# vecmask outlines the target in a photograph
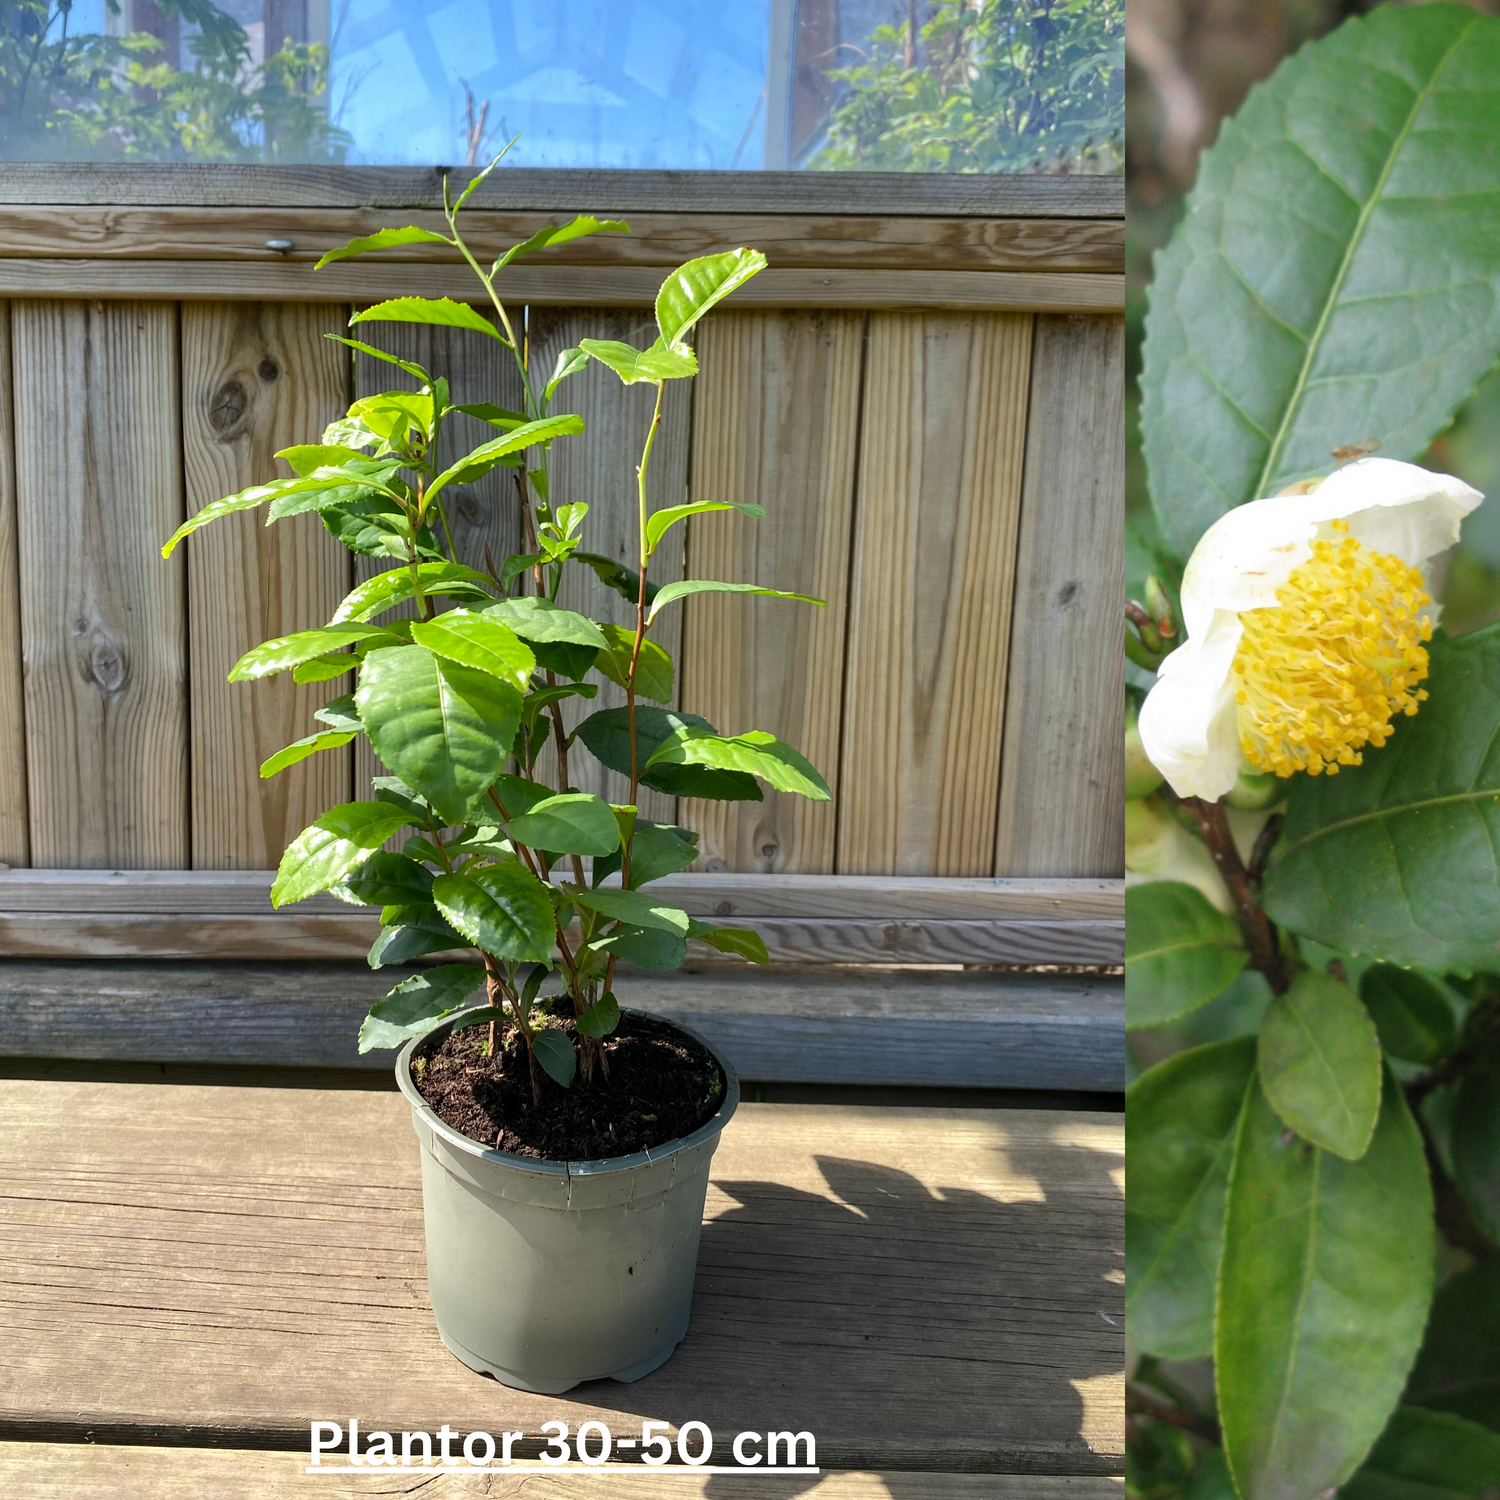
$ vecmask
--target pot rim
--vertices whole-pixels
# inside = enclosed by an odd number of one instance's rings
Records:
[[[625,1156],[574,1160],[544,1160],[496,1150],[485,1146],[445,1123],[426,1103],[410,1077],[410,1060],[418,1045],[447,1032],[462,1017],[462,1012],[403,1045],[395,1061],[396,1084],[420,1120],[449,1146],[477,1159],[546,1177],[597,1176],[629,1171],[658,1162],[710,1140],[720,1133],[738,1108],[740,1093],[737,1075],[723,1053],[698,1031],[680,1021],[633,1007],[621,1007],[621,1012],[660,1022],[686,1035],[706,1049],[719,1065],[726,1082],[720,1106],[711,1118],[688,1135]]]

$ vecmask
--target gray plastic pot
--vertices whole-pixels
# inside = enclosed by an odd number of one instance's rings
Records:
[[[687,1331],[709,1167],[720,1134],[738,1105],[737,1076],[719,1051],[690,1028],[667,1022],[708,1049],[722,1068],[727,1086],[717,1114],[690,1135],[629,1156],[592,1161],[548,1162],[491,1150],[445,1124],[429,1109],[412,1082],[409,1063],[422,1038],[408,1042],[397,1057],[396,1082],[411,1105],[420,1148],[430,1298],[441,1340],[461,1362],[514,1388],[557,1395],[584,1381],[602,1378],[633,1382],[665,1363]]]

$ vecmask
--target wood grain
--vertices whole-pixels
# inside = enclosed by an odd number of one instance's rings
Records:
[[[1124,217],[1124,177],[973,174],[652,171],[597,169],[530,169],[509,167],[490,176],[471,200],[473,210],[561,212],[766,213],[937,215],[981,217]],[[0,167],[0,202],[24,205],[46,204],[295,208],[353,207],[439,209],[446,168],[295,166],[175,162],[169,165],[141,163],[7,163]],[[454,167],[454,182],[464,181],[464,168]]]
[[[255,684],[228,683],[225,675],[244,652],[266,639],[323,625],[353,583],[349,554],[311,513],[266,528],[262,512],[247,512],[218,521],[188,541],[192,789],[192,864],[196,869],[266,869],[276,866],[286,845],[311,821],[352,795],[352,754],[347,748],[319,754],[265,782],[258,775],[262,760],[316,728],[313,713],[331,694],[324,683],[297,687],[288,673]],[[187,304],[181,311],[184,469],[189,513],[220,497],[291,473],[274,455],[281,447],[319,441],[323,428],[348,405],[348,363],[343,350],[322,335],[342,330],[343,318],[321,305]]]
[[[584,434],[556,442],[550,452],[550,495],[555,504],[583,501],[591,507],[583,523],[584,550],[611,557],[634,572],[639,564],[637,469],[653,412],[654,387],[644,382],[626,388],[610,370],[593,362],[558,388],[551,407],[553,413],[577,412],[585,421]],[[553,369],[559,352],[586,338],[623,341],[645,348],[657,333],[650,313],[601,307],[578,310],[530,309],[529,338],[533,368],[545,375]],[[647,501],[651,512],[686,499],[691,422],[692,381],[667,381],[660,425],[648,468]],[[568,568],[558,602],[591,618],[635,629],[635,607],[583,565]],[[628,801],[628,779],[599,765],[580,744],[569,756],[570,784],[619,804]],[[683,527],[670,530],[652,559],[648,580],[661,585],[683,577]],[[668,610],[652,628],[651,637],[673,657],[675,705],[680,698],[682,611]],[[603,681],[596,699],[564,701],[564,721],[569,730],[590,713],[625,704],[624,690]],[[670,822],[676,817],[676,799],[643,789],[637,800],[643,817]],[[554,782],[555,760],[550,748],[538,765],[541,780]]]
[[[845,692],[837,868],[847,874],[977,875],[991,869],[1032,330],[1029,316],[870,315]]]
[[[13,305],[13,364],[28,377],[15,391],[16,477],[20,538],[31,858],[38,867],[184,868],[190,859],[188,834],[185,559],[163,562],[158,549],[183,518],[177,309],[172,304],[21,302]]]
[[[11,1442],[0,1445],[0,1485],[12,1500],[147,1500],[202,1500],[280,1500],[283,1496],[356,1497],[464,1497],[474,1500],[599,1500],[605,1483],[597,1470],[575,1466],[559,1471],[536,1462],[516,1461],[510,1473],[423,1470],[313,1475],[305,1473],[306,1455],[282,1452]],[[825,1472],[816,1482],[819,1500],[1121,1500],[1124,1481],[1108,1477],[1020,1476],[918,1473]],[[702,1475],[676,1465],[667,1473],[617,1465],[608,1469],[608,1494],[618,1500],[793,1500],[807,1493],[805,1477]]]
[[[0,302],[0,865],[25,867],[30,861],[27,801],[25,723],[13,420],[13,384],[9,304]]]
[[[0,257],[0,296],[32,296],[204,300],[355,301],[411,295],[445,295],[477,304],[487,296],[466,265],[344,261],[316,273],[307,261],[240,261],[36,258]],[[1009,309],[1038,312],[1117,311],[1124,305],[1124,277],[1116,274],[1083,272],[772,268],[735,294],[742,305],[819,308],[939,308],[978,311]],[[651,307],[663,274],[654,266],[581,266],[540,262],[515,264],[506,271],[508,295],[517,303]]]
[[[10,1081],[0,1091],[0,1168],[7,1181],[0,1258],[11,1335],[0,1349],[0,1424],[18,1439],[95,1439],[302,1448],[312,1416],[358,1413],[365,1430],[523,1430],[519,1456],[536,1456],[541,1421],[600,1419],[622,1433],[648,1419],[705,1421],[717,1434],[791,1427],[815,1432],[822,1468],[1111,1475],[1123,1462],[1122,1117],[1108,1114],[741,1104],[715,1154],[689,1336],[662,1370],[633,1385],[590,1384],[565,1397],[539,1397],[501,1387],[461,1366],[438,1344],[425,1295],[417,1145],[398,1094],[135,1085]]]
[[[720,963],[649,975],[621,969],[614,985],[621,1002],[689,1025],[718,1045],[743,1078],[767,1081],[968,1088],[1045,1088],[1116,1092],[1124,1079],[1123,982],[1118,976],[777,965],[765,970]],[[0,1056],[389,1070],[392,1054],[357,1052],[357,1031],[368,1009],[413,970],[370,971],[364,963],[71,960],[0,961]]]
[[[729,734],[766,729],[795,746],[822,770],[837,798],[839,738],[864,323],[860,313],[737,313],[710,317],[699,340],[700,373],[695,400],[691,498],[758,502],[768,513],[761,522],[728,512],[688,522],[690,576],[750,582],[824,599],[827,608],[741,596],[698,596],[684,602],[683,704]],[[706,871],[831,872],[834,866],[835,807],[767,790],[762,803],[683,801],[680,818],[700,833],[700,868]]]
[[[784,214],[631,214],[629,234],[607,233],[577,239],[547,251],[544,264],[674,266],[692,257],[754,244],[778,267],[1124,272],[1124,229],[1121,220],[816,216]],[[0,206],[0,256],[38,258],[226,260],[268,264],[315,260],[325,251],[390,224],[391,210]],[[465,238],[480,261],[488,261],[560,216],[466,211],[462,223]],[[388,262],[458,262],[458,250],[429,242],[377,253],[359,262],[366,267]],[[406,213],[402,221],[446,234],[441,212]],[[267,250],[266,240],[290,241],[290,250]]]
[[[1124,418],[1124,329],[1120,318],[1046,317],[1037,322],[994,870],[999,874],[1021,876],[1111,876],[1123,872],[1123,764],[1119,750],[1119,705],[1124,701],[1123,656],[1111,649],[1123,590]]]

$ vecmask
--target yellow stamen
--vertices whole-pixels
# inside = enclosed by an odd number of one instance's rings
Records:
[[[1241,614],[1244,633],[1233,663],[1241,749],[1250,766],[1285,778],[1302,769],[1313,775],[1336,774],[1340,766],[1361,765],[1364,744],[1384,745],[1394,714],[1414,715],[1428,693],[1416,686],[1428,674],[1428,654],[1419,643],[1431,640],[1432,622],[1420,611],[1430,602],[1419,571],[1393,556],[1368,551],[1348,535],[1314,542],[1311,557],[1291,574],[1273,606]],[[1334,521],[1334,530],[1347,533],[1347,523]]]

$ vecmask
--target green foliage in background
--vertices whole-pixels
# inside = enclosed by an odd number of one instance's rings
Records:
[[[910,22],[876,29],[861,60],[829,73],[848,88],[829,120],[827,144],[811,164],[817,168],[910,171],[979,172],[1050,170],[1113,172],[1122,169],[1124,117],[1124,7],[1121,0],[938,0],[914,35]]]
[[[1500,864],[1500,625],[1431,643],[1430,699],[1380,747],[1334,777],[1246,778],[1218,804],[1178,797],[1137,770],[1126,830],[1157,864],[1128,894],[1127,1023],[1144,1068],[1128,1090],[1128,1317],[1134,1350],[1127,1487],[1132,1496],[1299,1500],[1423,1496],[1470,1500],[1500,1492]],[[1131,659],[1137,693],[1181,633],[1169,583],[1204,531],[1224,511],[1333,469],[1332,449],[1377,438],[1384,456],[1417,459],[1466,405],[1471,417],[1449,438],[1500,473],[1496,383],[1483,384],[1500,353],[1500,20],[1441,4],[1376,10],[1303,49],[1254,92],[1205,156],[1184,218],[1159,260],[1147,315],[1141,428],[1156,529],[1133,538]],[[1471,534],[1491,548],[1500,506],[1492,496]]]
[[[241,25],[209,0],[160,0],[162,11],[193,30],[185,37],[183,66],[171,67],[157,38],[141,32],[115,36],[71,32],[71,0],[5,0],[0,5],[0,157],[12,160],[106,159],[256,161],[340,159],[349,142],[345,133],[330,125],[324,105],[330,53],[322,44],[290,44],[252,67],[250,41]],[[106,0],[112,14],[120,14],[119,0]]]

